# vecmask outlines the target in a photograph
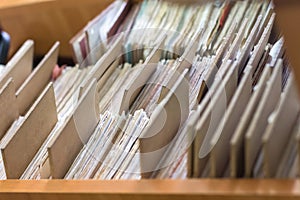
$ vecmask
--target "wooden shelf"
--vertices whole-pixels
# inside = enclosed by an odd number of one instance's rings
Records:
[[[271,199],[277,200],[296,199],[300,198],[300,180],[215,180],[205,179],[203,180],[153,180],[131,181],[74,181],[56,180],[26,181],[4,181],[0,182],[0,199],[7,199],[22,200],[26,199],[31,200],[43,199],[44,200],[89,199],[97,200],[100,199],[138,200],[163,199],[186,199],[191,200],[195,199],[208,200],[227,200],[231,199],[242,200],[250,200]]]

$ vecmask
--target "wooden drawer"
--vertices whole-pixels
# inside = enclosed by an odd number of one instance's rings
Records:
[[[220,199],[224,200],[229,199],[243,200],[262,199],[300,199],[300,180],[248,180],[242,179],[238,180],[224,179],[217,180],[207,179],[199,179],[197,180],[152,180],[130,181],[77,181],[55,180],[27,181],[14,180],[0,181],[0,199],[43,199],[45,200],[52,199],[122,199],[126,200],[133,199],[201,199],[205,200],[212,199],[216,200]],[[280,26],[284,33],[288,50],[288,55],[296,73],[296,78],[298,82],[298,87],[300,84],[300,57],[298,48],[300,47],[300,28],[296,22],[300,22],[300,2],[295,0],[283,1],[277,0],[277,18]],[[82,11],[100,2],[95,0],[79,1],[64,0],[59,2],[54,0],[42,1],[26,0],[28,1],[4,1],[0,2],[0,17],[4,27],[9,31],[14,26],[12,22],[20,19],[14,15],[26,15],[28,7],[38,10],[43,9],[48,10],[50,14],[58,6],[68,8],[70,1],[75,6],[82,7]],[[37,35],[31,35],[39,44],[38,53],[43,53],[49,46],[48,42],[52,43],[53,40],[60,39],[66,46],[70,37],[88,20],[95,14],[111,2],[111,0],[101,1],[99,8],[94,9],[83,18],[78,24],[75,19],[73,24],[68,25],[73,28],[62,35],[64,24],[56,24],[51,15],[43,18],[40,23],[49,28],[54,37],[52,41],[48,38],[35,38]],[[12,52],[27,36],[21,30],[24,26],[18,28],[24,35],[15,36],[17,41],[13,45]],[[63,46],[62,51],[62,55],[70,55],[69,47]],[[30,16],[26,16],[23,20],[29,24]],[[63,10],[62,8],[56,19],[62,17]],[[69,21],[75,13],[69,12]],[[26,31],[30,32],[30,28]]]

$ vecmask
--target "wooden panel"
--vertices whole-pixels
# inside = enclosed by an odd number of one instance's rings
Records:
[[[20,47],[23,42],[29,38],[34,40],[36,44],[35,51],[36,55],[43,55],[47,52],[49,47],[56,41],[60,41],[62,45],[60,53],[61,56],[72,57],[72,51],[69,44],[69,40],[93,18],[97,15],[114,0],[32,0],[0,0],[0,16],[1,24],[6,31],[10,34],[12,39],[11,43],[10,56]]]
[[[299,51],[300,45],[300,28],[299,24],[300,18],[300,1],[296,0],[284,0],[286,1],[279,0],[275,0],[275,5],[277,16],[277,22],[279,26],[279,28],[282,32],[285,38],[285,41],[287,49],[287,53],[289,60],[291,63],[295,71],[298,88],[299,90],[300,88],[300,49]]]
[[[51,0],[1,0],[0,4],[0,8],[4,9],[5,8],[11,8],[21,6],[33,4],[45,2],[49,1],[53,1]]]
[[[270,199],[275,200],[300,199],[300,180],[290,181],[280,180],[282,181],[268,180],[213,180],[178,180],[174,181],[168,180],[128,181],[64,181],[54,180],[50,181],[46,180],[36,181],[0,181],[0,199],[29,200],[36,200],[40,199],[47,200],[66,200],[91,199],[96,200],[100,199],[137,200],[157,200],[172,199],[177,200],[181,199],[194,200],[227,200],[231,199],[236,200],[261,200]]]

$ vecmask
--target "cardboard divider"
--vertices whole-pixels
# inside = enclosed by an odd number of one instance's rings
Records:
[[[238,70],[237,61],[233,62],[228,61],[228,64],[231,63],[227,73],[219,84],[211,99],[210,100],[209,96],[204,99],[208,105],[203,105],[203,115],[201,112],[201,117],[196,125],[195,129],[195,138],[193,146],[193,174],[192,172],[194,178],[201,176],[208,161],[208,160],[212,146],[210,142],[219,125],[223,115],[225,114],[226,108],[231,101],[232,97],[236,90],[238,77],[237,76]]]
[[[264,163],[264,175],[269,178],[275,177],[277,171],[280,164],[281,159],[287,146],[290,137],[293,137],[293,129],[297,121],[299,114],[300,109],[299,100],[298,102],[299,97],[294,83],[294,78],[292,74],[289,78],[287,85],[284,91],[281,95],[277,108],[271,115],[268,120],[268,125],[266,130],[262,139],[263,141]]]
[[[243,77],[227,109],[220,125],[217,129],[211,141],[210,141],[213,146],[211,153],[210,161],[211,171],[211,177],[221,177],[224,173],[230,157],[230,141],[233,134],[238,124],[236,123],[241,117],[248,103],[251,96],[252,88],[252,74],[249,69],[244,72]]]
[[[172,88],[164,100],[160,102],[152,114],[149,122],[147,126],[143,131],[139,140],[140,144],[140,150],[141,154],[140,159],[142,178],[149,178],[153,172],[161,168],[163,166],[159,166],[162,157],[167,150],[168,146],[172,141],[175,137],[180,127],[184,122],[187,118],[189,114],[189,82],[187,76],[189,70],[185,70],[184,72]]]
[[[193,140],[193,142],[188,152],[189,166],[189,177],[196,176],[200,176],[196,174],[198,174],[199,170],[195,169],[198,158],[198,156],[196,152],[199,152],[200,148],[200,144],[203,139],[200,135],[196,135],[196,125],[200,117],[204,113],[210,102],[212,97],[220,86],[222,81],[225,77],[228,70],[232,64],[231,60],[223,63],[220,67],[220,69],[214,77],[215,81],[213,83],[210,87],[207,93],[202,100],[202,97],[201,98],[200,104],[198,105],[194,114],[195,115],[189,122],[189,133],[191,138],[188,139]],[[198,94],[198,100],[200,95],[201,94]],[[221,53],[221,50],[218,52]],[[196,155],[195,159],[194,158]],[[194,154],[195,151],[195,155]]]
[[[267,81],[268,81],[271,75],[271,69],[269,65],[266,65],[262,73],[261,77],[257,85],[256,84],[256,88],[253,92],[243,115],[240,119],[240,122],[234,132],[230,142],[230,149],[231,147],[230,154],[230,176],[233,178],[239,177],[243,176],[244,172],[243,170],[244,162],[244,155],[243,146],[245,142],[244,138],[248,128],[251,122],[252,117],[253,117],[257,107],[265,89]]]
[[[6,65],[5,73],[0,77],[0,87],[4,87],[2,86],[7,82],[9,78],[13,78],[16,89],[17,90],[31,73],[33,64],[34,48],[34,42],[31,40],[27,40],[18,51]]]
[[[23,173],[49,134],[51,132],[57,121],[57,114],[53,86],[51,82],[48,85],[32,106],[24,118],[24,120],[10,133],[6,134],[1,143],[1,150],[3,157],[4,164],[6,173],[8,179],[18,179]]]
[[[258,106],[252,119],[246,134],[245,137],[245,176],[250,177],[253,173],[254,164],[257,157],[262,146],[262,138],[266,128],[267,128],[269,115],[275,110],[278,103],[281,92],[282,78],[282,69],[283,61],[279,60],[276,65],[273,71],[270,79],[267,83],[267,85]]]
[[[97,84],[97,92],[100,92],[103,87],[112,74],[113,74],[119,65],[120,61],[120,57],[119,59],[117,58],[110,66],[105,72],[101,78],[99,80]]]
[[[53,68],[54,68],[57,62],[59,50],[59,42],[56,42],[50,50],[45,56],[43,59],[18,90],[16,93],[18,104],[19,104],[20,114],[24,116],[34,102],[38,97],[43,90],[47,85],[51,79],[52,75]]]
[[[2,113],[0,116],[0,140],[5,134],[13,123],[19,116],[19,111],[17,102],[15,94],[15,84],[12,78],[11,77],[1,89],[0,92],[0,113]]]
[[[95,79],[98,81],[100,79],[110,66],[113,63],[117,60],[119,60],[118,58],[122,56],[123,52],[123,49],[124,35],[122,32],[115,41],[114,43],[109,49],[97,62],[93,68],[89,73],[86,78],[83,82],[80,87],[79,100],[81,97],[87,89],[92,80]]]
[[[125,89],[124,94],[121,101],[120,100],[120,105],[118,105],[119,114],[120,114],[124,111],[128,111],[133,102],[136,98],[142,89],[143,86],[145,86],[148,80],[155,71],[156,69],[156,65],[159,61],[160,60],[163,47],[164,43],[165,43],[166,35],[164,35],[158,39],[158,44],[148,57],[147,57],[145,61],[141,67],[141,70],[134,80],[132,82],[129,88]],[[151,65],[155,64],[155,66]]]
[[[92,134],[99,120],[99,116],[96,103],[97,83],[95,79],[94,79],[89,86],[86,91],[81,98],[72,116],[67,119],[61,130],[60,134],[57,135],[48,146],[48,150],[50,166],[50,170],[52,178],[55,179],[63,178],[69,169],[78,154],[83,147],[85,145]]]

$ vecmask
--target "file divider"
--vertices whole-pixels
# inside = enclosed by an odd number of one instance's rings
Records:
[[[0,116],[0,141],[16,119],[17,120],[19,116],[19,110],[16,97],[15,94],[15,86],[14,82],[12,78],[11,77],[1,89],[0,92],[0,103],[1,101],[0,108],[0,113],[2,113]]]
[[[279,103],[276,110],[271,114],[268,120],[268,125],[266,129],[265,133],[262,139],[263,143],[264,161],[264,173],[266,177],[270,178],[274,178],[277,170],[280,163],[280,159],[284,153],[284,151],[289,141],[290,137],[293,137],[293,135],[287,133],[292,133],[296,122],[299,115],[300,107],[298,100],[299,98],[297,91],[295,87],[293,75],[289,79],[286,87],[280,98]]]
[[[190,172],[189,170],[190,177],[199,177],[201,169],[198,169],[197,164],[198,160],[198,156],[197,152],[199,152],[201,144],[202,139],[204,138],[200,134],[198,135],[195,133],[200,130],[200,127],[197,127],[200,116],[202,116],[205,110],[209,104],[213,95],[215,94],[217,89],[221,83],[222,79],[226,75],[225,73],[230,66],[232,62],[228,61],[227,62],[222,64],[219,71],[218,70],[216,77],[214,74],[213,76],[215,80],[211,86],[210,87],[203,99],[202,98],[204,94],[199,94],[197,99],[201,98],[202,100],[201,102],[196,109],[195,114],[195,115],[190,121],[189,127],[189,131],[190,135],[194,138],[189,138],[193,141],[190,148],[188,152],[189,156],[187,157],[191,160],[189,160],[189,164]],[[215,67],[209,66],[210,68],[214,68],[216,72],[217,69]],[[204,87],[206,87],[206,83],[207,82],[203,81]]]
[[[49,157],[51,175],[53,179],[63,178],[69,169],[78,154],[83,147],[87,142],[96,127],[99,120],[99,114],[97,108],[96,101],[96,88],[97,84],[95,78],[85,92],[81,98],[72,115],[66,121],[57,137],[53,139],[47,148]]]
[[[208,95],[206,102],[204,102],[208,104],[202,106],[203,112],[196,126],[195,139],[193,146],[193,155],[194,159],[193,168],[193,177],[200,177],[208,163],[209,153],[212,148],[211,147],[210,141],[217,128],[229,102],[230,102],[235,90],[237,86],[237,75],[238,71],[237,60],[233,64],[231,61],[227,61],[222,68],[220,72],[221,77],[225,77],[220,82],[218,87],[216,88],[215,93],[211,100]],[[229,68],[227,74],[222,75],[223,68]],[[204,151],[202,150],[207,149]]]
[[[96,79],[98,82],[100,79],[112,63],[113,63],[120,58],[123,54],[123,49],[124,35],[125,34],[121,33],[110,48],[109,49],[96,63],[92,70],[91,70],[87,76],[87,77],[83,82],[80,87],[79,98],[79,100],[89,86],[89,83],[91,83],[93,79]]]
[[[251,95],[252,89],[252,75],[250,71],[249,71],[247,67],[243,75],[242,79],[227,109],[220,125],[216,131],[211,141],[210,141],[213,146],[210,159],[211,165],[211,177],[220,177],[224,174],[226,166],[229,162],[230,148],[230,140],[238,124],[234,122],[240,121],[239,120],[245,109],[245,108],[249,101]]]
[[[106,82],[113,73],[116,70],[120,63],[120,59],[122,58],[117,58],[109,67],[104,73],[101,77],[97,83],[97,92],[99,93],[105,84]]]
[[[24,116],[36,99],[51,80],[52,74],[52,72],[57,62],[59,50],[59,42],[56,42],[36,68],[34,70],[24,82],[21,87],[17,90],[16,94],[18,103],[19,104],[20,114]]]
[[[260,150],[262,143],[261,139],[265,130],[267,126],[267,121],[269,116],[274,110],[278,102],[281,93],[282,77],[282,67],[283,63],[282,60],[279,60],[274,68],[270,79],[267,83],[265,90],[250,124],[245,137],[246,142],[245,143],[245,176],[250,177],[253,172],[253,166]]]
[[[18,179],[23,173],[49,134],[51,132],[57,121],[57,114],[53,86],[51,82],[48,85],[37,99],[24,117],[24,119],[21,123],[11,135],[7,135],[3,138],[6,140],[1,142],[1,151],[3,158],[6,174],[8,179]]]
[[[271,75],[271,68],[267,65],[262,73],[261,78],[257,85],[255,86],[256,88],[252,93],[250,100],[244,113],[242,117],[241,118],[240,123],[237,127],[231,139],[230,144],[231,151],[230,155],[231,159],[230,160],[230,166],[232,170],[231,169],[230,177],[235,178],[240,177],[244,175],[244,169],[243,169],[245,161],[244,156],[245,154],[243,150],[243,146],[245,143],[245,135],[246,133],[252,118],[253,117],[257,107],[265,89],[266,85],[266,83]]]
[[[145,178],[149,178],[153,172],[157,171],[160,167],[164,167],[159,165],[161,158],[167,150],[168,145],[170,144],[175,137],[180,126],[183,125],[189,114],[189,94],[188,96],[189,87],[187,75],[188,75],[188,70],[185,70],[173,87],[170,90],[168,94],[159,104],[151,116],[148,124],[143,131],[139,139],[140,143],[140,161],[142,177]]]
[[[6,65],[6,72],[1,76],[0,77],[0,87],[1,87],[6,83],[8,79],[12,77],[14,79],[16,90],[18,90],[18,89],[30,74],[32,70],[33,65],[34,47],[34,42],[31,40],[27,40],[12,58]]]
[[[166,37],[166,35],[162,35],[158,40],[158,45],[152,50],[150,54],[142,65],[141,70],[134,80],[132,81],[130,86],[128,87],[130,88],[125,89],[123,97],[121,99],[119,107],[119,112],[117,113],[121,114],[123,111],[127,112],[135,99],[136,99],[138,95],[142,89],[147,83],[148,80],[155,71],[156,70],[156,66],[159,61],[160,60],[164,44]]]

